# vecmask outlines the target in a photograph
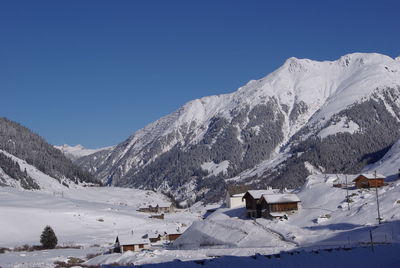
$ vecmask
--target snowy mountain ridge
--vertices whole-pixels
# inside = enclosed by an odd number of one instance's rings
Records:
[[[286,126],[286,140],[292,135],[320,108],[322,109],[312,118],[312,122],[316,122],[320,119],[325,118],[320,123],[326,122],[336,111],[342,110],[361,99],[369,96],[377,88],[384,86],[398,86],[400,82],[400,66],[398,61],[384,55],[373,53],[369,54],[363,53],[355,53],[346,55],[335,61],[325,61],[321,62],[305,59],[289,58],[279,69],[262,79],[258,80],[252,80],[234,93],[205,97],[191,101],[175,112],[160,119],[137,131],[129,138],[130,142],[120,154],[116,157],[117,161],[122,158],[131,150],[139,152],[141,148],[157,139],[170,133],[181,133],[180,139],[175,139],[164,149],[167,150],[183,140],[184,134],[183,130],[194,123],[198,128],[190,142],[195,143],[199,141],[204,134],[204,130],[214,116],[222,116],[229,120],[233,110],[243,108],[247,105],[251,108],[261,103],[265,103],[267,97],[275,98],[280,107],[289,107],[288,115],[292,112],[296,104],[304,103],[309,107],[309,111],[300,118],[299,122],[294,122]],[[381,78],[385,78],[385,84],[381,83]]]
[[[104,182],[108,182],[113,185],[142,187],[176,191],[193,189],[193,185],[200,190],[208,191],[203,184],[212,182],[194,182],[199,178],[206,178],[209,174],[201,174],[201,165],[212,161],[217,164],[226,161],[230,163],[224,178],[235,177],[264,161],[273,162],[275,157],[282,158],[282,153],[292,156],[294,147],[316,135],[325,140],[339,133],[344,133],[362,135],[369,131],[367,125],[363,125],[364,118],[359,118],[360,110],[370,106],[383,105],[386,111],[376,111],[386,118],[388,114],[399,123],[399,114],[400,62],[387,56],[375,53],[355,53],[346,55],[335,61],[314,61],[306,59],[289,58],[281,67],[264,78],[251,81],[233,93],[206,97],[189,102],[176,111],[148,125],[131,136],[112,150],[95,161],[89,156],[79,160],[81,165],[94,173]],[[179,158],[188,162],[178,167],[181,171],[170,171],[166,161],[175,161]],[[377,149],[383,145],[376,144]]]

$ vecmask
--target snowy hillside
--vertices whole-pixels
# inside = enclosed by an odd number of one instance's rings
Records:
[[[42,172],[35,167],[29,164],[24,160],[18,158],[0,149],[0,153],[10,158],[19,165],[21,171],[26,171],[27,175],[31,178],[34,184],[38,185],[40,190],[47,192],[59,191],[67,189],[69,187],[80,187],[72,181],[66,178],[60,181]],[[16,180],[4,173],[2,177],[0,174],[0,179],[5,186],[9,186],[14,187],[18,189],[22,189],[25,188],[21,185],[21,181]]]
[[[6,118],[0,117],[0,186],[12,186],[27,189],[49,189],[53,187],[57,188],[71,186],[71,184],[92,184],[100,185],[93,175],[74,164],[59,151],[45,141],[44,139],[27,128]]]
[[[374,163],[364,168],[365,173],[366,172],[371,172],[376,171],[386,176],[391,180],[397,179],[399,178],[400,164],[400,140],[396,142],[384,156],[384,157],[377,162]]]
[[[74,161],[84,156],[87,156],[103,150],[112,150],[114,146],[111,146],[102,148],[94,149],[90,149],[86,148],[79,144],[74,146],[69,146],[71,145],[63,144],[65,145],[53,146],[63,152],[65,156]]]
[[[168,191],[179,199],[217,201],[224,190],[225,180],[237,177],[244,182],[260,187],[270,184],[281,187],[288,186],[293,187],[301,185],[310,173],[303,163],[308,162],[317,169],[332,172],[357,172],[366,165],[379,159],[384,154],[382,150],[400,138],[400,62],[382,54],[355,53],[346,55],[335,61],[314,61],[306,59],[290,58],[278,69],[264,78],[251,81],[231,94],[206,97],[191,101],[175,112],[160,119],[138,131],[107,154],[86,157],[79,164],[94,173],[104,182],[120,186],[130,186]],[[223,166],[224,172],[215,173],[213,168],[203,168],[210,164]],[[250,172],[258,165],[257,172]],[[370,146],[359,146],[367,142]],[[311,153],[308,148],[316,148]],[[324,150],[331,152],[325,155]],[[199,194],[193,195],[193,190]]]

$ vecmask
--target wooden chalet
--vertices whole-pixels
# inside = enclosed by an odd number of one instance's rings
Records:
[[[353,181],[355,184],[356,188],[367,188],[380,187],[384,185],[385,176],[380,174],[368,174],[364,173],[357,176]]]
[[[272,194],[276,193],[280,190],[267,189],[269,190],[250,190],[246,192],[242,198],[242,200],[245,200],[246,212],[247,216],[251,218],[259,218],[263,215],[261,215],[262,210],[261,203],[261,199],[263,195]]]
[[[297,195],[290,193],[280,193],[276,194],[266,194],[262,195],[261,200],[261,213],[262,217],[269,218],[282,218],[287,217],[287,215],[292,213],[298,210],[299,206],[300,200]]]
[[[150,247],[150,243],[148,239],[138,238],[132,235],[117,235],[116,239],[112,253],[122,253],[128,251],[139,251],[143,250],[151,248]]]
[[[161,203],[149,204],[141,207],[137,210],[140,212],[153,213],[169,213],[174,212],[174,207],[172,203],[168,202],[163,202]]]

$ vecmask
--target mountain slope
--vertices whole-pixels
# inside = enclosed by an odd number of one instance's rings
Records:
[[[41,188],[39,177],[43,179],[46,174],[46,180],[53,180],[57,184],[63,184],[65,185],[83,183],[93,183],[98,184],[93,175],[75,165],[60,152],[42,138],[19,124],[4,118],[0,118],[0,185],[17,186],[27,189],[36,189]],[[37,170],[30,174],[29,170]],[[40,173],[43,175],[35,176]]]
[[[399,178],[400,158],[400,140],[398,140],[383,157],[378,161],[372,164],[365,167],[363,171],[373,173],[371,172],[377,171],[377,173],[382,174],[388,177],[388,180],[392,180],[397,179]]]
[[[191,101],[175,112],[160,119],[140,130],[99,159],[95,155],[87,157],[79,163],[104,181],[114,185],[157,189],[169,192],[179,200],[200,200],[215,201],[220,199],[225,187],[225,181],[252,183],[255,187],[270,184],[277,186],[300,186],[310,172],[310,167],[331,172],[342,171],[354,172],[379,159],[400,136],[399,128],[400,108],[400,61],[384,55],[356,53],[346,55],[335,61],[318,62],[305,59],[290,58],[279,69],[260,80],[250,82],[233,93],[207,97]],[[204,167],[223,165],[219,173]],[[258,172],[251,172],[255,167]]]

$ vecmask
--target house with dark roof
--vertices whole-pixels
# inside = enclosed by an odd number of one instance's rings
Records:
[[[384,175],[380,174],[374,174],[362,173],[364,174],[359,174],[353,181],[355,184],[356,188],[368,188],[379,187],[384,186],[384,181],[386,178]]]

